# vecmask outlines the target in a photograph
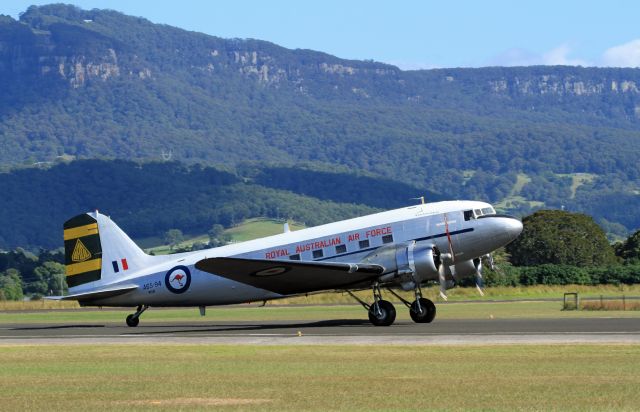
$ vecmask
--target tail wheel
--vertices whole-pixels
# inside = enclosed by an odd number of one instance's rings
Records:
[[[368,314],[371,323],[376,326],[388,326],[392,324],[395,320],[396,316],[396,311],[394,307],[390,302],[384,300],[380,300],[370,306]]]
[[[139,317],[138,317],[133,314],[131,314],[127,316],[126,320],[126,324],[130,327],[134,327],[138,326],[140,319],[139,321]]]
[[[434,304],[431,300],[424,298],[420,298],[413,302],[410,307],[410,315],[413,321],[417,323],[431,323],[436,315],[436,308]],[[418,307],[418,302],[420,305],[420,310]]]

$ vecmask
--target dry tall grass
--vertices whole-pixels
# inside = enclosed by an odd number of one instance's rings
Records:
[[[76,309],[80,307],[76,301],[56,301],[41,299],[43,300],[27,301],[0,301],[0,310],[5,311],[14,311],[37,310],[69,309]]]
[[[583,301],[581,304],[581,310],[600,311],[636,311],[640,310],[640,301],[634,301],[612,300],[605,299],[601,301],[600,300],[592,301]]]

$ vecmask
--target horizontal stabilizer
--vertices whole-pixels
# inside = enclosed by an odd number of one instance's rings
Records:
[[[51,296],[45,297],[45,299],[54,300],[67,300],[88,301],[101,299],[115,296],[123,294],[129,292],[138,288],[135,284],[131,286],[127,286],[115,288],[107,288],[81,293],[63,296]]]
[[[264,260],[233,258],[208,258],[197,262],[195,267],[200,270],[259,288],[284,295],[336,289],[348,288],[363,281],[375,279],[383,273],[385,269],[381,265],[348,263]]]

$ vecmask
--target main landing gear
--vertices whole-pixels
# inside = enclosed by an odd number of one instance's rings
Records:
[[[410,316],[415,323],[431,323],[436,315],[436,308],[434,304],[431,300],[422,297],[421,290],[419,286],[414,289],[416,299],[410,303],[394,292],[390,289],[387,290],[404,303],[409,309]]]
[[[130,327],[134,327],[138,326],[139,322],[139,318],[142,313],[149,308],[149,305],[139,305],[137,308],[135,313],[131,314],[126,317],[126,324]]]
[[[382,299],[382,297],[379,285],[377,283],[373,285],[373,293],[374,303],[370,305],[365,302],[356,296],[350,291],[346,292],[367,309],[370,322],[375,326],[389,326],[396,320],[396,310],[392,303]],[[432,322],[436,315],[436,307],[432,301],[422,297],[421,291],[418,286],[415,290],[416,299],[412,302],[406,300],[392,290],[386,289],[408,307],[410,315],[413,321],[417,323],[428,323]]]

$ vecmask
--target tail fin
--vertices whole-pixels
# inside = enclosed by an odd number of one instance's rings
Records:
[[[152,257],[146,254],[107,216],[100,214],[96,212],[77,215],[64,223],[65,262],[66,266],[66,281],[72,293],[76,290],[98,287],[112,283],[125,276],[149,265]]]

